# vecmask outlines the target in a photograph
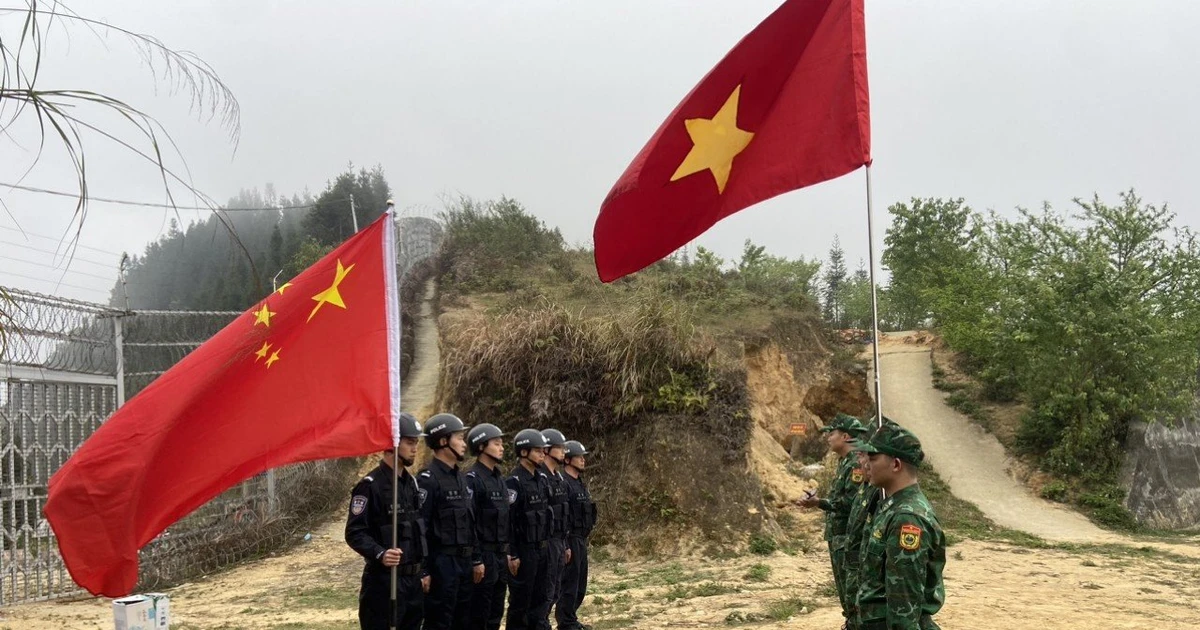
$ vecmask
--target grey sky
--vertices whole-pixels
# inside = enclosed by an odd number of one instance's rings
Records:
[[[135,52],[116,35],[101,43],[81,28],[53,41],[41,87],[85,88],[119,97],[158,116],[178,142],[198,187],[222,202],[241,189],[272,183],[279,192],[316,191],[348,163],[384,166],[399,206],[439,207],[442,194],[516,198],[575,243],[589,243],[598,205],[630,160],[679,100],[731,46],[779,4],[779,0],[691,0],[358,2],[96,1],[73,6],[85,15],[158,37],[171,47],[193,51],[217,69],[242,105],[242,136],[236,155],[220,127],[189,117],[186,99],[155,91]],[[1169,203],[1186,225],[1200,226],[1198,177],[1200,126],[1200,3],[1177,1],[867,1],[867,39],[872,107],[877,243],[889,221],[886,206],[913,196],[962,196],[976,209],[1052,204],[1065,209],[1072,197],[1098,193],[1109,200],[1132,185],[1148,201]],[[760,204],[720,223],[695,242],[735,258],[747,237],[778,254],[823,258],[835,233],[840,235],[852,267],[866,255],[864,176],[861,171]],[[85,299],[103,299],[115,273],[116,255],[82,248],[78,256],[112,266],[77,261],[65,277],[49,269],[54,242],[12,233],[13,217],[0,214],[0,284]],[[98,138],[86,142],[93,195],[149,201],[164,200],[154,172]],[[94,203],[81,243],[112,252],[139,251],[164,228],[164,212]],[[28,232],[56,236],[68,228],[72,204],[66,200],[4,190],[0,196]],[[0,140],[0,181],[13,182],[24,171],[36,141],[29,126],[15,131],[25,148]],[[24,183],[69,191],[73,182],[63,156],[51,152]],[[0,16],[5,41],[18,26],[14,17]],[[45,282],[57,278],[80,289]]]

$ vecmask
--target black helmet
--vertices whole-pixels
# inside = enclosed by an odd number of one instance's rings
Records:
[[[533,449],[546,448],[548,444],[546,439],[542,433],[535,429],[524,429],[516,434],[514,441],[514,448],[519,456],[522,449]]]
[[[565,454],[566,458],[586,456],[589,454],[587,450],[579,441],[572,440],[565,443]]]
[[[504,432],[498,426],[488,423],[484,423],[475,426],[468,432],[467,441],[472,453],[480,453],[490,440],[505,436]]]
[[[447,437],[454,433],[467,430],[464,424],[457,416],[447,413],[439,413],[428,420],[425,427],[426,433],[426,445],[433,449],[437,449],[439,440],[443,437]]]
[[[548,446],[563,446],[566,444],[567,440],[565,436],[560,430],[550,428],[552,429],[546,429],[541,432],[545,438]]]
[[[399,427],[399,436],[402,438],[416,438],[423,437],[427,434],[423,432],[421,424],[413,414],[406,412],[400,414],[398,421]]]

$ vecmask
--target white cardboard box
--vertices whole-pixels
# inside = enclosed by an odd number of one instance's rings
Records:
[[[115,630],[155,630],[153,623],[153,603],[147,598],[140,595],[136,595],[113,600],[112,604]]]
[[[143,595],[135,595],[113,600],[114,625],[116,630],[169,630],[170,621],[169,604],[169,599],[167,595],[162,593],[150,593]]]

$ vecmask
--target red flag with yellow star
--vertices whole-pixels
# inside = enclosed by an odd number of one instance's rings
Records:
[[[399,317],[392,212],[387,213],[308,269],[260,301],[126,403],[93,434],[49,481],[49,494],[44,511],[56,535],[63,558],[72,578],[94,595],[123,596],[134,590],[138,574],[138,550],[170,525],[235,484],[276,466],[317,459],[364,455],[388,448],[398,440],[399,390]]]
[[[783,193],[844,175],[870,162],[870,131],[863,0],[787,0],[727,54],[675,109],[625,171],[602,204],[594,230],[595,260],[600,279],[606,283],[648,266],[698,236],[720,220],[751,205]]]

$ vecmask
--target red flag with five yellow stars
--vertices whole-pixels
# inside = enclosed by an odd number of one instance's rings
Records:
[[[399,322],[393,215],[389,212],[247,311],[126,403],[94,433],[49,481],[49,495],[44,511],[56,535],[64,561],[74,580],[94,595],[122,596],[131,592],[138,579],[138,550],[170,525],[240,481],[277,466],[316,459],[362,455],[386,449],[396,442],[399,408]]]
[[[870,162],[870,130],[863,0],[788,0],[729,52],[675,109],[625,171],[602,204],[594,230],[595,260],[600,279],[606,283],[648,266],[699,235],[720,220],[751,205],[783,193],[841,176]]]

